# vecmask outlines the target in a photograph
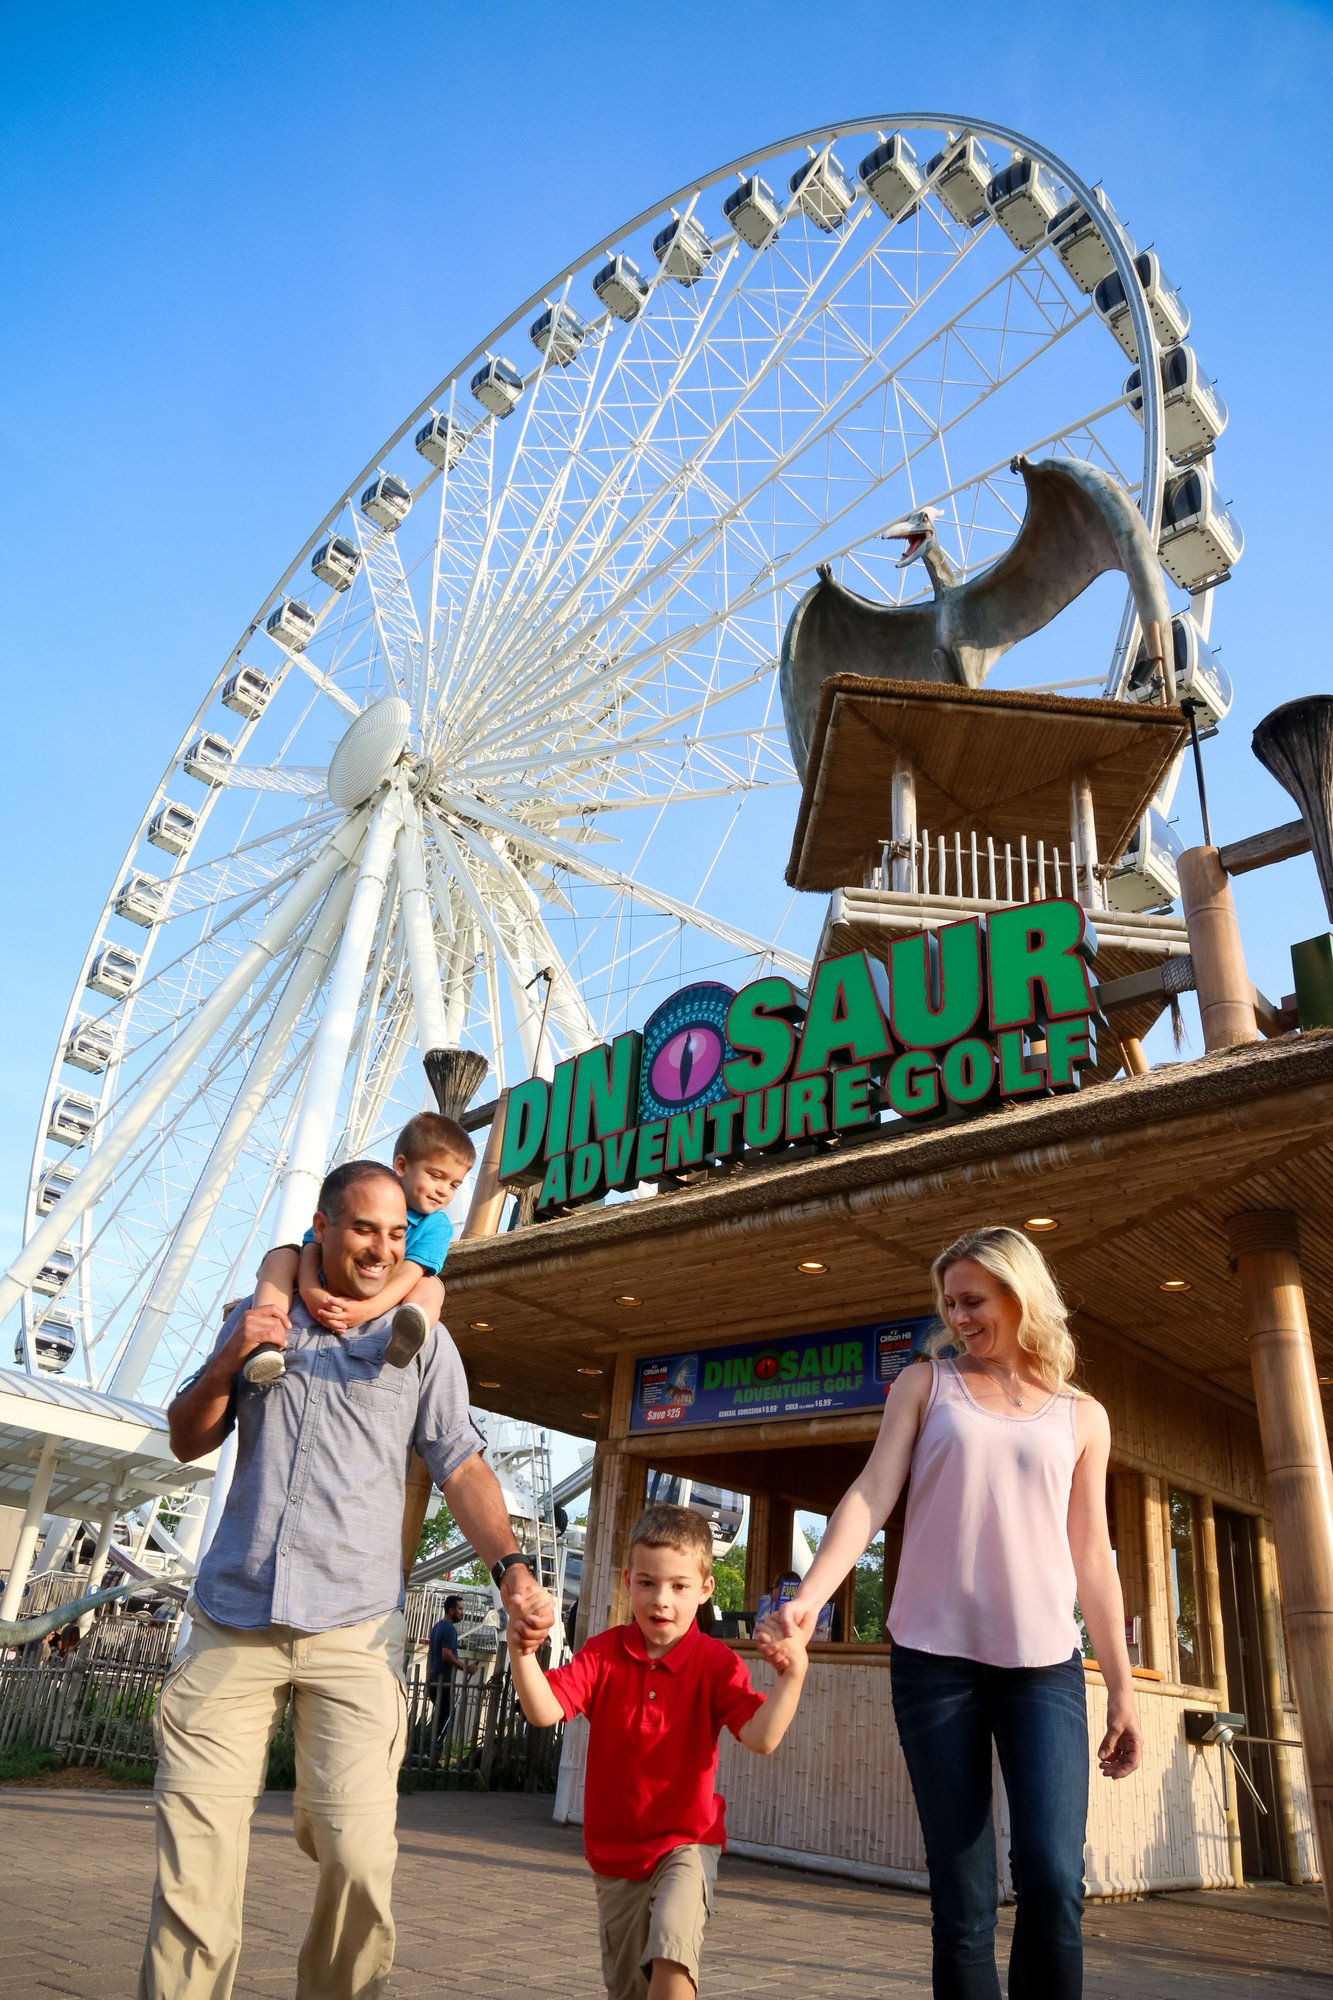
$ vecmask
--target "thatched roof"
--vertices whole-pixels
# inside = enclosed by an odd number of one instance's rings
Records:
[[[1102,700],[936,684],[889,682],[844,673],[824,683],[786,878],[793,888],[827,891],[862,881],[890,831],[891,783],[896,762],[904,756],[915,769],[918,823],[935,834],[976,831],[998,843],[1039,840],[1067,851],[1070,837],[1070,785],[1077,773],[1088,772],[1093,795],[1100,857],[1112,861],[1122,852],[1169,766],[1189,737],[1181,711]]]
[[[480,1402],[591,1436],[596,1376],[614,1350],[694,1346],[807,1327],[834,1328],[925,1309],[932,1256],[966,1226],[1049,1213],[1061,1227],[1044,1241],[1066,1286],[1107,1328],[1248,1397],[1248,1366],[1225,1243],[1225,1218],[1248,1207],[1287,1206],[1301,1218],[1316,1336],[1333,1378],[1333,1196],[1333,1034],[1316,1032],[1168,1066],[1077,1096],[1017,1103],[952,1125],[893,1125],[803,1161],[776,1162],[646,1200],[593,1209],[491,1240],[458,1244],[449,1256],[447,1319],[472,1373],[501,1383]],[[794,1269],[806,1257],[827,1263],[827,1274],[807,1280]],[[1159,1286],[1167,1275],[1187,1277],[1190,1292],[1167,1296]]]

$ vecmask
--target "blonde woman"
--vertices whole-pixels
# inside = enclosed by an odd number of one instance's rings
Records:
[[[1076,1595],[1108,1690],[1108,1726],[1097,1755],[1104,1777],[1126,1778],[1140,1762],[1141,1739],[1124,1636],[1123,1604],[1104,1511],[1110,1428],[1104,1408],[1071,1386],[1075,1355],[1059,1290],[1039,1250],[1020,1231],[994,1226],[962,1235],[931,1268],[940,1327],[936,1349],[952,1344],[958,1356],[907,1369],[894,1385],[870,1460],[837,1508],[798,1595],[760,1626],[760,1646],[780,1659],[784,1635],[810,1636],[817,1615],[889,1516],[910,1474],[902,1557],[889,1615],[893,1708],[925,1839],[932,1909],[935,2000],[999,2000],[994,1941],[998,1888],[992,1817],[992,1741],[997,1751],[1009,1804],[1016,1916],[1008,1982],[1009,2000],[1075,2000],[1082,1992],[1081,1912],[1089,1766],[1084,1674],[1074,1608]]]

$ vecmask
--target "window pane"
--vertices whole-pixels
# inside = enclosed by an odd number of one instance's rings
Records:
[[[1197,1553],[1197,1510],[1195,1496],[1172,1487],[1168,1493],[1171,1537],[1171,1583],[1180,1677],[1183,1682],[1198,1684],[1205,1680],[1201,1643]]]

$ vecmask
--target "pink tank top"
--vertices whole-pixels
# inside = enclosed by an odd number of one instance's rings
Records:
[[[1080,1636],[1073,1614],[1076,1586],[1066,1520],[1077,1451],[1077,1395],[1065,1389],[1031,1413],[993,1413],[974,1400],[954,1362],[934,1360],[932,1389],[912,1457],[902,1556],[888,1620],[892,1640],[908,1648],[1006,1667],[1054,1666],[1080,1648]]]

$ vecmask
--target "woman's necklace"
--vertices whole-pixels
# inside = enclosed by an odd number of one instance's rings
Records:
[[[1022,1382],[1016,1370],[1008,1378],[1012,1384],[1017,1385],[1014,1393],[1011,1392],[1002,1373],[998,1372],[994,1364],[983,1361],[978,1357],[970,1357],[988,1373],[993,1375],[998,1382],[1004,1396],[1019,1408],[1026,1408]]]

